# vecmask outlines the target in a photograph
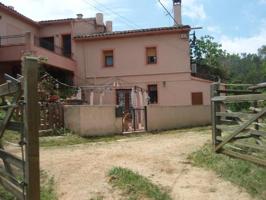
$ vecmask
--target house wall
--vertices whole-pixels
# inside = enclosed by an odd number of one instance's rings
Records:
[[[26,32],[32,32],[34,36],[35,35],[38,35],[38,27],[36,27],[30,24],[18,19],[17,18],[5,13],[1,9],[0,12],[0,17],[1,15],[0,24],[0,36],[16,35],[23,34]],[[18,42],[17,39],[16,41]]]
[[[180,35],[175,33],[176,34],[169,34],[152,36],[148,36],[114,39],[105,40],[85,41],[77,42],[77,61],[80,68],[78,75],[84,79],[87,78],[114,77],[143,75],[176,73],[185,72],[190,72],[190,56],[188,39],[180,39]],[[158,63],[149,65],[146,64],[146,47],[157,47],[157,51]],[[103,56],[103,50],[110,50],[110,49],[114,51],[114,67],[104,67]]]
[[[210,89],[210,82],[197,79],[193,80],[191,76],[189,46],[188,39],[181,39],[178,33],[161,35],[114,39],[89,41],[79,41],[76,45],[76,51],[78,66],[76,83],[81,86],[94,85],[99,85],[110,82],[110,78],[117,78],[121,88],[125,87],[129,88],[134,86],[138,86],[146,90],[148,85],[153,84],[157,84],[158,90],[158,105],[173,106],[188,105],[192,105],[191,96],[191,92],[203,92],[203,105],[209,105]],[[153,46],[157,47],[157,51],[158,63],[154,65],[146,65],[146,47],[151,47]],[[114,52],[114,66],[107,68],[103,66],[103,50],[110,50],[111,48]],[[114,105],[116,102],[115,91],[104,92],[103,104],[109,104]],[[102,91],[94,92],[94,104],[100,105],[99,96]],[[89,103],[90,90],[86,90],[85,95],[86,101]]]

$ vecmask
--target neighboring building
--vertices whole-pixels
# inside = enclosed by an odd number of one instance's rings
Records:
[[[209,90],[211,82],[191,76],[189,37],[190,27],[182,25],[181,18],[181,0],[174,0],[175,19],[178,24],[172,27],[155,28],[126,31],[112,31],[112,21],[104,22],[102,14],[97,14],[95,18],[85,18],[79,13],[76,18],[43,21],[37,22],[30,19],[17,12],[14,8],[0,4],[0,34],[1,38],[0,55],[0,67],[1,73],[9,73],[13,75],[20,73],[20,61],[23,54],[30,53],[34,55],[48,57],[48,62],[46,65],[47,70],[56,77],[65,77],[65,81],[69,81],[73,78],[76,85],[84,88],[84,97],[86,101],[92,105],[113,104],[119,104],[128,107],[132,104],[131,95],[132,88],[137,88],[148,93],[150,103],[163,106],[175,106],[210,105],[210,95]]]

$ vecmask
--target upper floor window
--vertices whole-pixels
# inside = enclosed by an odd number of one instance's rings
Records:
[[[195,93],[191,93],[192,103],[192,105],[203,105],[203,93],[201,92],[193,92]]]
[[[54,41],[54,37],[44,37],[40,38],[40,46],[51,51],[54,51],[55,49]]]
[[[114,64],[114,59],[113,50],[105,50],[107,51],[103,51],[104,61],[104,66],[107,67],[112,67]]]
[[[147,64],[157,64],[157,48],[155,47],[147,47],[146,50],[146,54]]]
[[[157,85],[148,85],[148,89],[149,101],[150,104],[157,104],[158,102],[158,92]]]

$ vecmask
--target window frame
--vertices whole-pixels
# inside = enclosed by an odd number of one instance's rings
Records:
[[[102,51],[102,57],[103,67],[106,68],[114,67],[114,49],[105,49],[103,50]],[[112,52],[112,65],[107,65],[106,58],[107,56],[105,55],[109,52]]]
[[[158,63],[158,50],[157,46],[149,46],[145,47],[145,61],[146,65],[157,65]],[[156,60],[157,61],[153,63],[149,63],[148,54],[148,49],[155,49],[156,55],[155,54]]]
[[[155,105],[159,103],[159,97],[158,88],[158,84],[148,84],[147,87],[148,95],[150,98],[150,90],[151,92],[150,88],[154,86],[156,86],[157,95],[156,100],[156,102],[151,102],[149,98],[149,104],[151,104]]]
[[[203,92],[191,92],[191,104],[194,106],[204,105],[204,101]],[[200,95],[198,96],[194,97],[196,96],[194,95]],[[199,98],[200,96],[200,100]]]

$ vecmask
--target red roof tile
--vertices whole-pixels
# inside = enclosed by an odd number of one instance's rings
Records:
[[[35,21],[23,15],[14,9],[13,9],[8,6],[7,6],[0,2],[0,9],[2,9],[10,14],[20,18],[20,19],[24,20],[29,23],[36,26],[39,26],[39,24]]]
[[[162,27],[156,28],[140,29],[132,30],[120,31],[110,32],[96,33],[83,35],[79,35],[75,37],[75,39],[80,40],[85,39],[89,40],[100,39],[106,39],[118,37],[126,37],[142,35],[148,34],[167,33],[182,31],[186,32],[190,31],[191,27],[186,25],[187,26],[175,27]]]

